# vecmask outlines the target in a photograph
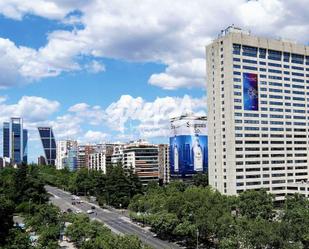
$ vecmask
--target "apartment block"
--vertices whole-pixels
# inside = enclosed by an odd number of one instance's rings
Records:
[[[142,140],[137,141],[129,143],[130,144],[125,145],[123,153],[124,153],[123,160],[123,166],[126,170],[131,168],[137,175],[141,181],[143,185],[147,185],[149,182],[153,181],[158,182],[159,178],[158,159],[158,146],[147,142]]]

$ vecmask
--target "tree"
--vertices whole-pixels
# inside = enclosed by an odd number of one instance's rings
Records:
[[[208,180],[208,175],[207,173],[203,174],[204,173],[199,173],[194,175],[192,181],[193,179],[193,184],[196,186],[207,187],[209,185]]]
[[[12,228],[7,238],[6,239],[6,245],[3,247],[0,248],[7,249],[32,249],[31,243],[29,237],[29,236],[26,232],[19,228]]]
[[[267,193],[266,190],[262,189],[262,190],[255,191],[257,190],[248,190],[244,192],[239,195],[239,206],[238,204],[240,215],[245,216],[248,218],[253,219],[261,218],[267,220],[272,220],[274,216],[274,212],[273,197],[272,195]]]
[[[5,240],[9,233],[9,231],[12,227],[13,226],[13,222],[14,204],[13,202],[7,199],[3,196],[0,196],[0,240],[0,245],[5,243]]]

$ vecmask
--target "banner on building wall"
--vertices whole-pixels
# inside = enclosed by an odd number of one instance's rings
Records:
[[[177,119],[171,121],[170,151],[170,169],[172,175],[178,175],[182,176],[194,174],[200,172],[207,172],[208,166],[208,148],[207,125],[207,121],[205,117],[200,119],[192,117],[184,117]]]
[[[174,174],[184,175],[197,173],[200,172],[207,172],[208,162],[208,137],[203,135],[202,136],[196,135],[192,136],[186,135],[178,135],[180,136],[170,137],[170,153],[171,173]]]
[[[259,107],[258,88],[258,76],[257,74],[249,73],[243,73],[243,96],[244,110],[258,111]]]

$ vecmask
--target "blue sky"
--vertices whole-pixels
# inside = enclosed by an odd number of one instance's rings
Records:
[[[0,122],[7,120],[12,116],[22,116],[30,132],[29,149],[30,161],[34,161],[42,152],[36,129],[37,125],[52,125],[58,139],[76,139],[83,143],[90,143],[106,141],[126,141],[130,139],[143,138],[153,142],[167,142],[169,131],[168,119],[186,112],[192,112],[203,115],[207,113],[206,100],[206,79],[205,45],[217,36],[220,30],[232,24],[251,29],[252,33],[275,38],[283,37],[307,44],[308,26],[306,14],[309,10],[305,0],[271,0],[249,1],[241,0],[205,1],[195,0],[188,6],[186,1],[165,1],[159,5],[153,0],[136,3],[136,0],[120,1],[90,0],[89,1],[75,0],[62,1],[58,0],[16,1],[6,0],[0,4]]]

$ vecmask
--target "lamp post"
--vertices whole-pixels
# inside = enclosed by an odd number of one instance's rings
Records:
[[[199,236],[199,231],[197,227],[196,231],[196,235],[197,239],[196,244],[196,249],[200,248],[199,247],[199,240],[198,242]]]
[[[30,197],[28,204],[28,213],[30,217],[30,204],[32,200]]]

